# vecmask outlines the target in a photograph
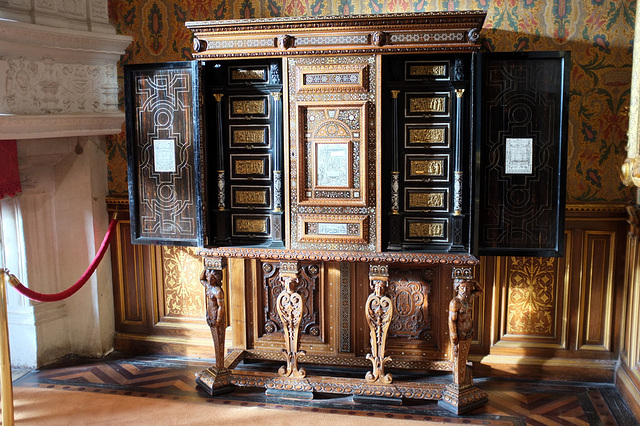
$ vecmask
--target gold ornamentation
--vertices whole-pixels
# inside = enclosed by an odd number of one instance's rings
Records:
[[[409,130],[409,144],[444,144],[446,141],[446,128],[413,128]]]
[[[444,223],[415,222],[411,222],[409,225],[409,238],[444,238]]]
[[[438,65],[409,65],[409,75],[413,77],[446,77],[447,68],[445,64],[440,64]]]
[[[241,218],[235,219],[235,232],[238,233],[259,234],[263,234],[267,233],[267,220],[263,218],[257,219]]]
[[[205,313],[204,304],[204,296],[197,280],[202,266],[201,259],[193,253],[193,249],[166,246],[162,248],[163,260],[164,292],[165,310],[167,315],[178,317],[203,317]]]
[[[257,191],[249,190],[237,190],[234,192],[235,196],[235,203],[239,204],[252,205],[259,205],[261,206],[267,204],[267,200],[266,196],[267,194],[266,190],[255,190]]]
[[[265,69],[232,69],[232,80],[237,81],[260,80],[265,80]]]
[[[445,208],[444,202],[445,198],[444,193],[440,192],[413,192],[409,194],[409,207],[414,208]]]
[[[512,334],[546,336],[552,336],[553,330],[556,282],[555,277],[555,258],[521,257],[509,257],[507,277],[508,288],[507,327],[507,333]]]
[[[234,165],[236,174],[243,175],[265,175],[265,162],[262,160],[235,160]]]
[[[235,115],[253,115],[251,114],[264,115],[265,113],[265,102],[262,100],[233,100],[232,103],[232,113]]]
[[[456,89],[456,94],[457,98],[462,98],[464,95],[465,89]]]
[[[223,98],[224,94],[218,93],[214,93],[213,95],[216,101],[216,102],[220,103],[222,100],[222,96]]]
[[[446,112],[446,97],[415,97],[410,99],[410,107],[409,109],[411,113],[442,113]]]
[[[234,129],[233,132],[233,143],[240,144],[265,144],[265,133],[264,129]]]
[[[441,159],[437,160],[410,160],[410,176],[443,176],[444,172],[444,160]]]

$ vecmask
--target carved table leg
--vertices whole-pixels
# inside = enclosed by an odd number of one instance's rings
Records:
[[[308,386],[300,383],[300,379],[304,379],[306,375],[306,369],[298,367],[298,357],[306,354],[305,350],[299,350],[300,342],[300,327],[304,311],[305,301],[304,296],[296,291],[299,269],[297,261],[289,262],[281,261],[280,266],[280,279],[283,285],[283,289],[277,298],[276,303],[277,310],[284,330],[284,340],[285,348],[281,351],[285,354],[286,365],[279,368],[278,374],[286,381],[290,379],[290,387],[293,391],[267,389],[266,394],[270,395],[285,396],[306,399],[313,399],[313,394]]]
[[[487,402],[487,394],[474,386],[470,369],[467,364],[473,334],[472,301],[481,294],[483,290],[479,283],[473,279],[473,268],[463,268],[453,267],[454,290],[456,294],[450,302],[448,320],[452,353],[451,358],[453,377],[453,383],[447,386],[438,404],[457,414],[461,414]]]
[[[300,343],[300,325],[304,311],[304,307],[305,301],[302,295],[295,291],[298,281],[298,266],[297,262],[280,262],[280,278],[284,287],[276,301],[277,310],[284,329],[285,347],[283,351],[286,361],[286,366],[282,366],[279,370],[279,374],[284,377],[305,378],[306,372],[304,368],[298,369],[298,356],[307,354],[306,352],[298,350]]]
[[[204,388],[211,396],[229,392],[233,390],[231,382],[231,370],[225,367],[225,335],[227,327],[225,297],[223,287],[223,271],[227,261],[223,258],[205,258],[205,267],[201,275],[200,280],[204,287],[207,305],[206,317],[213,338],[215,358],[215,365],[196,374],[196,382]]]
[[[372,292],[367,299],[365,307],[366,318],[370,329],[370,335],[371,353],[365,357],[372,362],[372,371],[367,372],[365,379],[367,383],[385,385],[392,383],[392,376],[384,371],[385,362],[391,361],[391,357],[385,356],[385,350],[388,331],[393,314],[393,301],[385,295],[389,278],[388,265],[370,265],[369,279]],[[377,402],[390,404],[401,404],[401,398],[377,397],[354,395],[354,402]]]

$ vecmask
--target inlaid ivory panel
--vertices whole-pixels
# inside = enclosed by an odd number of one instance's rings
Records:
[[[289,161],[290,179],[290,217],[291,245],[292,249],[375,251],[378,245],[377,190],[376,156],[377,152],[376,102],[378,95],[378,64],[375,56],[337,56],[329,57],[288,58],[289,76],[289,131],[291,140]]]

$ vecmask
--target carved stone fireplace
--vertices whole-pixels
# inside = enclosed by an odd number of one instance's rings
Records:
[[[117,35],[108,22],[107,2],[92,0],[71,3],[57,0],[46,4],[0,0],[0,85],[0,139],[17,139],[22,194],[0,200],[0,212],[2,264],[18,277],[24,285],[43,293],[54,293],[64,290],[77,281],[94,257],[110,222],[105,207],[107,183],[106,135],[120,133],[125,115],[118,110],[117,62],[131,41],[130,37]],[[111,268],[108,262],[103,262],[82,290],[64,301],[51,303],[31,302],[11,288],[7,289],[12,364],[34,368],[49,364],[69,355],[100,356],[109,352],[113,345],[113,312]]]

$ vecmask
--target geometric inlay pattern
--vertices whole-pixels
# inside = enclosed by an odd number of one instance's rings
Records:
[[[180,70],[158,70],[135,75],[134,84],[135,92],[132,97],[135,101],[138,125],[136,139],[137,143],[136,150],[139,163],[137,168],[138,182],[140,229],[140,236],[151,238],[174,238],[195,239],[197,235],[196,216],[195,172],[193,139],[194,125],[192,105],[192,77],[188,71]]]
[[[562,226],[558,218],[558,206],[561,189],[559,182],[562,166],[562,112],[563,68],[561,60],[527,60],[493,60],[487,62],[485,71],[483,100],[483,118],[482,170],[485,192],[481,198],[480,215],[481,231],[479,237],[481,246],[489,248],[557,249],[558,228]]]

